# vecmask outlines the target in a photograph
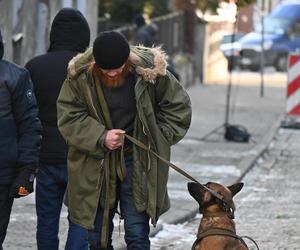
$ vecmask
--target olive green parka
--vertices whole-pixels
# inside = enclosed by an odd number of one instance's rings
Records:
[[[71,221],[89,229],[93,229],[101,192],[114,192],[103,188],[103,182],[109,182],[110,176],[111,164],[115,164],[114,157],[114,152],[108,150],[104,145],[104,141],[107,130],[109,129],[105,123],[105,116],[108,109],[105,100],[100,102],[96,87],[96,82],[89,66],[94,59],[90,48],[84,54],[76,57],[69,63],[69,74],[63,85],[57,101],[58,119],[58,126],[61,133],[69,145],[68,160],[68,185],[66,197]],[[191,119],[191,105],[189,97],[184,89],[171,73],[166,70],[167,64],[165,54],[158,48],[148,48],[137,46],[132,46],[129,58],[131,69],[136,75],[135,93],[137,114],[135,118],[133,136],[166,159],[170,159],[170,147],[180,141],[186,133],[190,125]],[[133,193],[136,209],[140,212],[146,211],[151,219],[152,224],[156,225],[159,216],[168,210],[170,205],[167,189],[167,184],[169,167],[152,155],[134,145],[133,150]]]

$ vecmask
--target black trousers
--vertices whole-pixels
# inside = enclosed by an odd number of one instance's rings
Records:
[[[13,198],[9,198],[9,195],[10,185],[0,185],[0,250],[2,249],[2,245],[4,241],[6,234],[9,221],[12,207],[13,202]]]

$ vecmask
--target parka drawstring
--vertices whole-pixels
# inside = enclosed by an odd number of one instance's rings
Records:
[[[104,207],[103,220],[101,232],[101,248],[105,248],[106,249],[108,241],[109,229],[109,212],[110,208],[109,195],[109,191],[108,193],[109,187],[109,165],[107,165],[108,167],[104,170],[105,180],[105,188],[106,186],[105,198]],[[102,192],[102,190],[99,191]]]
[[[102,249],[107,247],[109,232],[109,221],[110,201],[110,192],[108,192],[109,188],[110,173],[109,173],[111,169],[110,168],[108,164],[108,168],[104,169],[105,183],[105,190],[106,188],[104,206],[103,222],[101,232],[101,245]],[[124,143],[122,143],[122,145],[120,149],[115,151],[120,151],[118,152],[114,152],[112,151],[108,153],[113,154],[115,153],[120,158],[116,160],[121,164],[117,164],[116,169],[118,177],[119,178],[121,182],[125,180],[127,173],[125,162],[124,153]],[[120,212],[120,220],[122,219],[121,214]],[[101,193],[104,190],[100,190]]]
[[[120,152],[116,154],[120,157],[119,158],[120,165],[116,166],[116,168],[117,174],[121,182],[126,178],[127,174],[126,166],[125,163],[124,148],[124,144],[123,142],[120,150],[119,150]]]

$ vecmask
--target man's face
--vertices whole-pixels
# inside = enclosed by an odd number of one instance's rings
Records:
[[[127,62],[120,67],[116,69],[103,69],[95,65],[94,66],[94,72],[100,79],[103,84],[110,88],[116,88],[122,86],[129,72],[129,65]]]
[[[123,64],[120,68],[114,69],[104,69],[100,68],[100,69],[103,73],[105,75],[110,78],[117,78],[122,72],[125,66],[125,64]]]

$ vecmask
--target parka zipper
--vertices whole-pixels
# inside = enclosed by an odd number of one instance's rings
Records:
[[[151,146],[151,143],[149,139],[150,138],[147,134],[145,126],[141,117],[141,114],[137,106],[136,108],[138,116],[139,119],[142,125],[142,130],[144,135],[146,136],[147,140],[148,147],[150,150]],[[148,162],[147,167],[147,171],[151,170],[150,169],[150,154],[148,150],[147,154]],[[136,85],[135,88],[138,85],[141,80],[142,79],[137,79]]]

